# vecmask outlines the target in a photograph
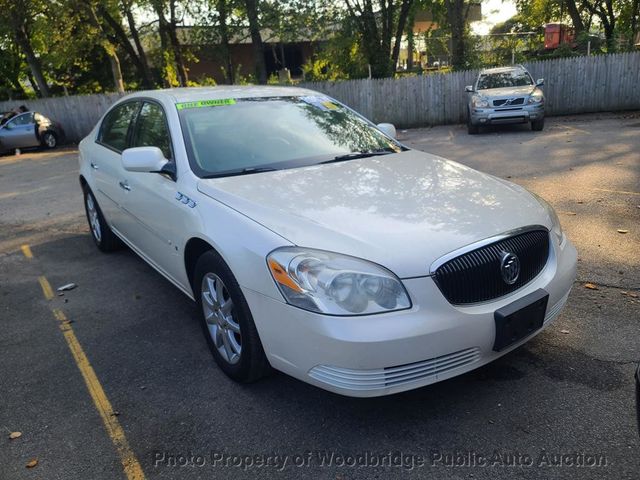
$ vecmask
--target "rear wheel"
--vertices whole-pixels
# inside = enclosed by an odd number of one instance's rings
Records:
[[[544,118],[542,118],[542,119],[534,121],[531,122],[531,127],[533,131],[542,131],[544,127]]]
[[[229,267],[217,253],[212,250],[203,254],[196,264],[193,281],[197,301],[202,313],[202,325],[207,342],[218,366],[232,379],[244,383],[255,381],[270,373],[271,368],[267,360],[247,302],[238,284]]]
[[[55,134],[55,133],[48,131],[42,135],[42,144],[45,148],[52,149],[56,147],[57,145],[57,138]]]
[[[116,250],[122,246],[121,242],[118,237],[114,234],[106,222],[103,215],[93,194],[87,186],[84,190],[84,196],[85,210],[91,233],[94,242],[99,249],[104,252],[108,252]]]

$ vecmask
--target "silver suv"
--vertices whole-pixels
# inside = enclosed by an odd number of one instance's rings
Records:
[[[474,85],[465,87],[468,98],[468,116],[467,125],[469,134],[478,134],[480,126],[498,124],[526,123],[531,122],[532,131],[541,131],[544,127],[544,95],[540,87],[544,85],[543,79],[538,79],[535,83],[527,70],[521,64],[517,66],[485,69],[480,72]]]

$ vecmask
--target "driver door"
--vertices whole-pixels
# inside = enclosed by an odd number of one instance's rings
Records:
[[[179,278],[183,263],[183,253],[180,249],[182,237],[187,230],[187,218],[194,213],[192,208],[177,200],[178,190],[176,180],[168,174],[162,173],[124,171],[125,178],[120,179],[128,188],[122,207],[124,223],[121,227],[125,236],[144,257],[167,275],[174,279]],[[154,146],[159,148],[169,162],[175,162],[170,134],[164,110],[160,104],[150,100],[144,102],[138,114],[130,145],[132,147]]]
[[[0,142],[4,149],[12,150],[18,148],[22,148],[38,146],[39,142],[36,136],[36,131],[35,124],[33,120],[34,112],[26,112],[15,117],[8,121],[0,131]]]

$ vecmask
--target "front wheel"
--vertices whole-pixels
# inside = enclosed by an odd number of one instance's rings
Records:
[[[272,370],[267,360],[247,302],[238,284],[229,267],[217,253],[211,250],[203,254],[197,262],[193,280],[194,292],[202,314],[202,325],[209,347],[218,366],[233,380],[244,383],[255,381],[267,375]]]
[[[479,132],[479,127],[478,125],[474,125],[471,120],[471,114],[469,110],[468,111],[467,124],[468,134],[473,135],[478,134]]]
[[[531,122],[531,127],[533,131],[542,131],[544,127],[544,118],[542,118],[542,119],[534,121]]]
[[[45,132],[42,136],[42,144],[45,148],[50,149],[54,149],[57,145],[57,139],[56,135],[52,132],[48,131],[49,132]]]

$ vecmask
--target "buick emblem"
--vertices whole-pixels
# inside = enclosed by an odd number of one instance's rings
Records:
[[[519,276],[520,272],[520,263],[519,259],[515,254],[508,252],[503,252],[501,257],[500,268],[501,274],[503,279],[506,284],[510,285],[514,284],[517,280]]]

